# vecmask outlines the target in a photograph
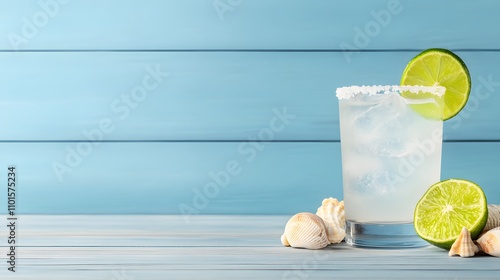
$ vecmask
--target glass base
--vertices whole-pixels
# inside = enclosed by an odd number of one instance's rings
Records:
[[[416,234],[413,223],[392,224],[361,223],[350,221],[346,221],[346,243],[353,246],[379,248],[411,248],[424,247],[430,244],[425,241]]]

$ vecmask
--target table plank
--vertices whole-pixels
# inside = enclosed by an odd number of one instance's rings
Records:
[[[404,67],[418,52],[375,52],[355,53],[348,62],[342,53],[334,52],[182,52],[108,52],[0,53],[0,85],[0,99],[0,139],[12,141],[62,141],[67,140],[88,141],[103,140],[107,141],[190,140],[246,140],[250,138],[268,139],[267,133],[259,136],[262,130],[273,129],[272,140],[340,140],[338,104],[335,88],[350,85],[398,84]],[[471,73],[472,89],[468,104],[457,116],[445,123],[444,130],[448,140],[500,140],[500,111],[496,108],[500,101],[499,87],[500,75],[500,52],[480,52],[462,51],[456,53],[463,58]],[[145,78],[157,71],[170,73],[165,77],[158,77],[158,83],[151,79],[146,81],[155,85],[149,91],[143,87]]]
[[[290,214],[302,211],[315,211],[323,198],[332,196],[341,199],[343,195],[342,186],[340,143],[258,143],[265,148],[260,151],[253,148],[251,143],[101,143],[77,165],[71,165],[71,171],[61,176],[63,180],[59,181],[52,167],[55,161],[66,165],[67,150],[78,148],[77,143],[0,143],[0,166],[17,165],[20,179],[18,211],[23,214],[187,214]],[[478,183],[484,190],[490,203],[500,204],[500,192],[497,175],[500,165],[500,142],[444,142],[443,147],[441,179],[464,178]],[[216,183],[210,174],[223,172],[231,160],[240,163],[241,172],[232,177],[225,187],[220,186],[219,192],[208,192],[210,199],[205,195],[205,186]],[[0,192],[0,209],[7,209],[7,192]],[[256,154],[255,158],[249,158],[250,154],[240,152],[238,148],[242,144]]]
[[[208,1],[186,0],[115,0],[101,1],[97,0],[75,1],[64,0],[24,1],[2,0],[0,4],[0,50],[66,49],[229,49],[399,49],[403,48],[420,49],[431,47],[498,49],[497,31],[499,2],[494,0],[467,1],[397,0],[366,0],[346,1],[318,0],[314,1],[300,0],[291,1],[285,0],[212,0]]]

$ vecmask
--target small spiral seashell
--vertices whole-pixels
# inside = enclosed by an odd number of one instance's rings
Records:
[[[311,213],[303,212],[297,214],[290,218],[286,225],[284,234],[281,237],[282,245],[300,248],[313,249],[320,249],[326,247],[329,243],[324,222],[320,217]]]
[[[499,227],[492,229],[483,234],[477,241],[478,244],[482,251],[486,253],[491,256],[500,257],[500,227]]]
[[[340,243],[344,238],[346,234],[345,229],[345,220],[344,201],[338,201],[337,199],[330,197],[322,201],[322,205],[317,209],[316,215],[323,219],[326,227],[328,239],[331,244]]]
[[[460,234],[450,249],[449,254],[449,256],[453,256],[458,255],[461,257],[471,257],[475,255],[479,250],[477,246],[474,243],[471,237],[469,230],[465,227],[464,226]]]
[[[484,228],[483,229],[482,234],[483,234],[490,230],[494,228],[500,227],[500,205],[497,205],[491,204],[489,205],[488,206],[488,217],[487,222]]]

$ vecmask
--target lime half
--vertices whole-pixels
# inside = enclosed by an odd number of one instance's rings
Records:
[[[462,59],[452,52],[445,49],[428,49],[419,54],[408,63],[403,73],[401,80],[401,85],[444,86],[446,90],[443,100],[438,100],[438,103],[444,108],[437,110],[431,106],[415,106],[414,109],[421,114],[429,118],[447,120],[459,113],[466,104],[470,94],[471,86],[471,81],[468,69]],[[413,96],[407,96],[403,96],[411,98],[425,98],[434,97],[429,95]]]
[[[470,231],[473,239],[477,238],[486,224],[488,213],[486,197],[481,187],[474,183],[466,180],[458,179],[449,179],[437,183],[431,186],[417,204],[415,209],[414,218],[414,226],[417,233],[421,238],[436,246],[445,249],[449,249],[460,233],[464,226]]]

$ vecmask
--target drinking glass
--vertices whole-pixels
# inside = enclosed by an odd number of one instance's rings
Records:
[[[442,115],[442,99],[445,89],[441,87],[401,86],[350,86],[336,89],[339,102],[339,112],[343,186],[346,220],[346,242],[351,245],[365,247],[399,248],[424,246],[428,244],[416,235],[413,225],[413,215],[416,204],[430,186],[440,180],[443,120],[431,116]]]

